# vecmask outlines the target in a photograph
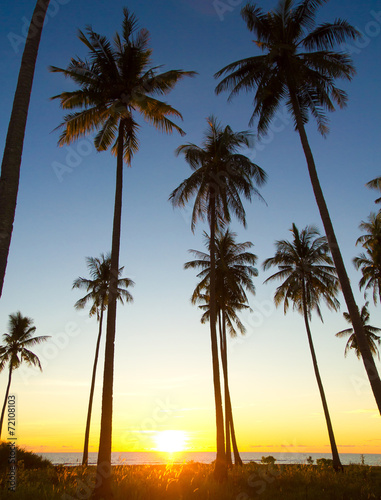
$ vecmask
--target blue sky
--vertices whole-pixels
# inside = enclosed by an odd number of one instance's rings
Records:
[[[150,32],[154,64],[169,69],[195,70],[199,76],[182,81],[166,100],[183,114],[182,126],[187,136],[165,136],[140,120],[140,148],[125,176],[120,264],[125,266],[125,275],[135,280],[134,304],[119,308],[116,347],[115,395],[115,435],[120,436],[124,429],[141,429],[141,423],[153,413],[157,399],[176,401],[178,414],[157,427],[178,428],[186,421],[196,437],[210,431],[213,446],[213,409],[209,329],[199,324],[199,312],[188,301],[196,282],[194,273],[182,269],[190,248],[203,249],[202,224],[191,234],[189,211],[173,211],[167,196],[190,173],[183,159],[174,157],[174,149],[185,142],[201,143],[207,116],[212,114],[235,130],[247,130],[252,108],[252,96],[243,94],[227,104],[227,94],[216,96],[213,74],[230,62],[257,52],[239,12],[244,3],[226,1],[219,12],[212,1],[190,0],[144,2],[115,0],[112,4],[52,0],[41,42],[25,137],[17,211],[3,295],[0,304],[0,332],[6,331],[8,315],[18,310],[34,319],[38,335],[51,335],[50,350],[39,348],[45,373],[38,375],[15,374],[14,385],[24,417],[19,419],[26,446],[50,446],[44,428],[54,436],[60,422],[68,429],[76,429],[65,446],[76,450],[82,437],[97,324],[72,308],[81,293],[70,289],[75,277],[87,275],[85,257],[107,252],[110,247],[116,161],[109,152],[97,153],[89,138],[64,148],[57,148],[59,132],[54,131],[64,114],[50,97],[70,88],[71,83],[58,74],[48,73],[48,65],[65,67],[73,56],[87,54],[76,33],[87,25],[110,38],[121,26],[123,6],[127,6]],[[379,108],[381,28],[380,2],[330,1],[319,10],[322,21],[343,17],[366,34],[363,40],[349,46],[358,72],[352,82],[341,85],[349,94],[348,107],[329,116],[331,131],[326,140],[319,136],[312,121],[307,130],[337,235],[359,305],[365,301],[357,286],[360,276],[350,261],[361,250],[354,245],[359,234],[358,225],[375,207],[376,193],[365,189],[365,183],[380,174]],[[245,340],[231,342],[231,394],[237,408],[237,426],[246,429],[242,449],[266,444],[266,423],[273,418],[278,442],[288,441],[313,447],[310,436],[311,425],[321,429],[321,447],[328,443],[301,316],[290,313],[286,317],[272,306],[273,285],[261,285],[267,276],[261,271],[256,281],[257,295],[251,301],[254,313],[243,318],[248,330]],[[287,114],[282,109],[268,137],[247,152],[268,174],[268,183],[261,191],[268,205],[255,200],[247,209],[248,230],[233,222],[239,241],[253,241],[259,265],[274,252],[274,240],[286,238],[293,221],[300,228],[312,223],[322,228],[313,196],[299,139]],[[352,355],[344,360],[344,341],[334,338],[334,333],[346,327],[341,315],[324,312],[325,324],[314,319],[312,329],[333,418],[349,431],[338,436],[338,445],[351,446],[350,429],[361,426],[372,430],[375,405],[360,362]],[[0,136],[3,148],[23,47],[21,41],[35,4],[30,0],[3,4],[0,28],[1,99]],[[100,399],[98,395],[94,412],[93,447],[97,443]],[[377,327],[381,318],[379,311],[371,304],[371,321]],[[55,166],[64,165],[72,169],[57,177]],[[282,423],[276,418],[279,403],[286,410]],[[356,442],[367,453],[367,436]],[[257,2],[265,9],[275,6],[275,2]],[[6,374],[0,375],[0,386],[5,388]],[[61,348],[51,340],[63,338]],[[70,406],[77,411],[66,415]],[[190,425],[189,414],[195,415]]]

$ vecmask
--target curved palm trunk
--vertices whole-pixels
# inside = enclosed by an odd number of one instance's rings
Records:
[[[228,384],[227,363],[226,359],[226,367],[227,389],[227,404],[229,419],[230,431],[232,443],[233,450],[234,460],[235,465],[242,466],[243,464],[239,453],[236,439],[232,408],[229,388]],[[225,351],[226,355],[227,357],[227,351]]]
[[[236,440],[235,431],[233,420],[232,410],[230,396],[230,392],[228,393],[230,412],[230,420],[232,445],[233,447],[234,461],[235,465],[242,466],[243,464],[242,460],[239,454],[238,448]]]
[[[112,240],[109,297],[107,316],[107,323],[102,400],[102,406],[101,425],[99,447],[96,477],[96,485],[93,492],[92,499],[97,500],[105,499],[109,500],[113,498],[111,487],[111,464],[112,430],[113,387],[114,365],[114,358],[116,323],[117,295],[121,225],[122,198],[123,178],[123,153],[124,121],[122,120],[119,126],[116,183],[113,229]]]
[[[89,400],[85,434],[84,447],[82,463],[82,466],[88,466],[88,453],[89,439],[91,418],[94,392],[96,376],[97,367],[102,330],[104,301],[102,300],[101,306],[101,310],[99,322],[99,329],[96,347],[93,368]]]
[[[243,466],[239,453],[236,440],[232,409],[229,386],[228,383],[228,374],[227,351],[227,345],[226,326],[225,315],[223,311],[223,316],[222,329],[223,339],[220,346],[223,346],[222,355],[222,359],[224,375],[225,393],[226,419],[228,423],[230,432],[233,450],[234,457],[234,461],[235,465]],[[227,459],[229,465],[229,458],[231,463],[231,459],[230,442],[229,445],[229,457],[228,454],[228,446],[227,449]],[[226,440],[227,442],[228,438],[227,436]]]
[[[211,342],[212,357],[213,377],[216,417],[216,440],[217,450],[214,474],[215,478],[219,481],[224,480],[227,476],[227,471],[225,449],[224,424],[220,380],[219,364],[218,349],[216,327],[217,320],[216,305],[216,298],[215,259],[215,228],[216,224],[215,207],[214,202],[212,202],[210,211],[211,215],[210,222],[210,264],[211,268],[210,273],[210,320]]]
[[[16,207],[19,182],[21,161],[26,124],[36,62],[43,24],[50,0],[38,0],[36,4],[29,29],[21,63],[6,140],[1,168],[0,187],[0,295],[1,298],[12,233]]]
[[[335,439],[332,425],[330,417],[327,403],[324,390],[319,371],[311,333],[309,325],[306,303],[306,296],[305,289],[303,283],[303,312],[304,318],[308,339],[310,349],[316,378],[322,402],[325,417],[328,431],[332,454],[333,462],[333,467],[335,471],[343,471],[343,467],[340,461]]]
[[[4,402],[1,414],[0,421],[0,438],[1,438],[3,422],[4,421],[4,417],[7,404],[8,397],[11,383],[12,373],[12,366],[10,365],[9,369],[9,373],[8,382],[6,390]]]
[[[296,95],[290,91],[291,100],[297,127],[304,152],[313,189],[333,259],[335,264],[341,287],[352,323],[365,368],[369,379],[376,402],[381,415],[381,381],[371,352],[369,348],[358,308],[355,301],[339,247],[337,242],[332,223],[320,184],[318,177],[314,160],[308,141]]]
[[[223,330],[223,320],[221,316],[223,312],[219,311],[218,319],[219,323],[220,345],[221,358],[223,371],[224,383],[225,412],[225,443],[226,463],[229,468],[232,467],[231,447],[230,428],[229,393],[227,382],[227,366],[225,363],[225,355],[226,351],[225,340]]]

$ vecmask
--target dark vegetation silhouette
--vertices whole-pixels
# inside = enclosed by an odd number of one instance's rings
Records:
[[[29,28],[21,63],[12,109],[1,166],[0,185],[0,298],[2,293],[15,215],[19,183],[21,162],[26,125],[37,57],[45,17],[50,0],[37,0]]]
[[[378,299],[381,303],[381,215],[379,211],[377,214],[373,213],[370,214],[367,222],[362,221],[359,226],[365,233],[356,240],[356,245],[361,244],[366,252],[360,252],[360,255],[354,258],[353,261],[355,268],[361,271],[362,276],[359,282],[359,286],[360,290],[364,289],[364,295],[366,299],[368,289],[372,291],[374,304],[376,304]]]
[[[111,278],[111,258],[110,254],[105,255],[101,254],[100,258],[87,257],[86,260],[91,279],[79,277],[73,282],[73,289],[77,288],[86,290],[87,294],[75,303],[75,308],[83,310],[90,301],[92,304],[89,313],[90,317],[96,313],[99,326],[93,367],[86,424],[82,465],[87,467],[88,463],[88,452],[92,409],[97,368],[102,331],[103,321],[103,314],[107,307],[109,296],[109,289]],[[134,286],[134,282],[127,278],[120,278],[123,271],[124,267],[120,267],[118,275],[117,288],[117,298],[122,304],[133,301],[132,295],[128,292],[127,288]]]
[[[339,303],[336,297],[339,290],[339,283],[326,238],[320,237],[317,229],[311,225],[300,231],[300,233],[294,223],[291,230],[293,241],[281,240],[276,242],[276,252],[274,256],[265,260],[263,264],[264,270],[274,267],[278,267],[278,271],[267,279],[265,283],[276,280],[283,281],[277,288],[274,297],[276,307],[284,302],[284,314],[292,303],[294,309],[303,315],[316,378],[321,398],[330,441],[333,460],[333,466],[336,471],[343,471],[339,456],[325,394],[319,370],[310,328],[311,313],[314,309],[321,319],[320,301],[323,300],[328,307],[335,311],[339,309]]]
[[[117,287],[120,245],[123,179],[123,163],[131,164],[132,158],[139,148],[137,133],[139,126],[135,118],[136,113],[140,114],[144,120],[163,132],[170,133],[174,130],[184,133],[180,127],[171,121],[170,117],[181,118],[181,113],[165,102],[155,98],[169,93],[182,78],[196,74],[180,70],[172,70],[158,74],[157,67],[153,67],[151,61],[152,51],[149,47],[149,32],[144,29],[138,30],[137,18],[126,7],[123,12],[122,35],[116,34],[112,42],[95,32],[89,27],[86,32],[79,31],[79,38],[89,50],[88,59],[73,58],[66,69],[51,66],[51,71],[58,72],[71,79],[79,88],[73,91],[60,93],[52,99],[59,99],[62,108],[71,111],[64,118],[62,134],[59,141],[59,145],[65,145],[96,130],[98,131],[94,141],[97,151],[104,151],[110,148],[117,158],[115,197],[111,252],[111,275],[107,316],[106,343],[102,400],[101,430],[97,466],[97,480],[93,495],[93,499],[111,498],[111,465],[112,415],[116,321]]]
[[[17,466],[24,469],[28,470],[49,469],[54,470],[53,464],[47,459],[42,458],[42,456],[26,450],[19,446],[15,445],[15,454],[17,462]],[[0,472],[5,473],[9,471],[10,446],[8,442],[2,442],[0,445]]]
[[[362,308],[360,313],[370,350],[374,356],[376,356],[380,359],[378,347],[381,343],[381,338],[377,333],[381,332],[380,328],[372,326],[368,324],[370,317],[368,309],[369,302],[366,302]],[[354,333],[353,327],[352,327],[339,331],[341,332],[336,333],[336,337],[342,338],[345,337],[349,337],[344,352],[345,358],[349,352],[353,350],[359,360],[361,357],[361,352],[358,347],[356,337]],[[351,319],[348,313],[344,311],[343,316],[346,321],[351,324]]]
[[[194,198],[191,225],[192,232],[198,220],[207,220],[210,233],[210,324],[214,393],[215,399],[217,452],[215,466],[215,476],[217,480],[223,480],[227,474],[224,423],[221,390],[217,335],[216,329],[217,321],[216,278],[215,246],[216,233],[224,228],[231,220],[231,211],[245,227],[246,223],[245,211],[241,199],[241,194],[250,201],[253,195],[262,198],[254,184],[260,186],[266,181],[266,174],[261,168],[241,153],[242,147],[248,147],[250,134],[246,132],[234,132],[229,126],[223,127],[214,117],[210,117],[202,146],[189,143],[181,146],[175,151],[178,155],[182,154],[193,172],[190,177],[186,179],[171,193],[170,198],[173,206],[183,207]]]
[[[305,127],[310,115],[317,121],[318,130],[324,137],[328,132],[326,111],[334,111],[336,105],[343,109],[347,101],[347,93],[335,85],[337,79],[350,81],[356,72],[351,59],[347,53],[334,50],[337,46],[360,36],[359,32],[345,20],[337,19],[332,23],[326,22],[316,26],[316,17],[318,10],[328,0],[304,0],[298,3],[291,0],[280,0],[276,8],[266,13],[256,4],[247,4],[241,11],[243,19],[253,36],[257,48],[263,54],[236,61],[226,66],[215,74],[216,78],[223,77],[216,89],[217,94],[229,90],[231,99],[242,91],[253,93],[254,110],[250,120],[250,126],[258,118],[257,126],[259,137],[266,134],[273,118],[281,105],[286,105],[291,114],[302,145],[313,190],[340,282],[341,287],[354,328],[364,364],[380,414],[381,414],[381,381],[372,354],[369,349],[358,308],[356,304],[318,176],[314,159],[308,140]]]
[[[30,366],[36,366],[42,371],[41,363],[37,355],[29,349],[47,340],[50,336],[44,336],[32,337],[36,329],[33,325],[33,321],[30,317],[25,317],[19,312],[9,315],[8,333],[3,334],[3,343],[0,347],[0,373],[8,364],[8,380],[0,420],[0,439],[1,435],[11,382],[13,373],[23,362]]]
[[[236,234],[228,229],[223,232],[217,232],[215,247],[216,254],[215,258],[216,274],[216,304],[220,338],[220,344],[221,360],[223,369],[225,400],[225,422],[226,456],[227,466],[232,465],[230,440],[232,444],[235,465],[243,465],[239,453],[236,438],[228,379],[227,338],[226,329],[232,337],[237,336],[237,330],[243,335],[246,331],[236,312],[249,308],[245,288],[255,295],[255,288],[251,279],[259,274],[254,266],[258,257],[247,250],[253,246],[251,242],[236,243]],[[191,300],[193,304],[200,303],[199,307],[205,311],[200,321],[204,323],[210,319],[210,276],[211,272],[210,259],[210,252],[206,253],[195,250],[189,250],[197,258],[184,264],[184,269],[201,269],[197,276],[200,280],[193,293]],[[205,233],[206,248],[210,249],[210,237]]]

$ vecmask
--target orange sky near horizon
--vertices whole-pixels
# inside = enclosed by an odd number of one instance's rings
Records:
[[[121,390],[122,384],[116,379],[114,398],[113,451],[154,451],[157,447],[157,438],[168,430],[183,431],[185,438],[184,451],[215,451],[214,405],[211,380],[203,380],[209,390],[186,394],[195,381],[192,377],[188,381],[184,380],[166,393],[152,388],[145,394],[140,392],[128,393]],[[243,452],[330,453],[329,439],[317,389],[312,385],[311,390],[302,392],[300,399],[294,395],[285,396],[278,392],[275,402],[270,395],[275,390],[274,381],[269,380],[267,387],[258,397],[258,403],[244,403],[247,396],[246,388],[237,383],[238,379],[232,375],[231,386],[232,400],[237,402],[233,410],[239,450]],[[15,372],[13,391],[17,396],[17,430],[18,444],[36,453],[65,452],[82,452],[87,402],[88,385],[80,382],[73,392],[74,382],[62,381],[62,385],[44,380],[41,375],[30,378],[26,389]],[[371,392],[367,389],[357,395],[359,406],[365,409],[354,409],[352,404],[344,399],[340,401],[327,388],[327,395],[339,453],[381,454],[381,444],[378,412],[374,407]],[[96,452],[98,447],[100,424],[100,383],[98,383],[95,397],[89,451]],[[307,377],[309,382],[314,383],[313,378]]]

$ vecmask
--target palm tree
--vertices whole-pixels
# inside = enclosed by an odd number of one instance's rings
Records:
[[[375,189],[379,191],[381,191],[381,177],[376,177],[378,178],[373,179],[367,183],[366,182],[366,187],[370,188],[371,189]],[[374,202],[378,204],[381,203],[381,198],[377,198]]]
[[[216,296],[215,239],[217,230],[222,228],[231,220],[230,209],[244,225],[246,224],[245,211],[240,197],[241,193],[250,201],[253,194],[259,196],[258,190],[254,187],[253,180],[259,186],[265,182],[266,176],[264,171],[239,152],[243,146],[248,147],[250,134],[243,132],[236,133],[228,126],[222,127],[213,116],[208,121],[208,126],[202,146],[188,143],[177,148],[176,153],[184,155],[193,172],[189,178],[184,180],[169,196],[173,206],[183,207],[195,196],[192,215],[191,228],[194,232],[196,222],[200,219],[208,221],[210,232],[210,320],[213,377],[216,415],[217,453],[215,467],[215,477],[220,480],[227,476],[226,465],[223,412],[220,384],[216,327],[217,317]]]
[[[89,438],[92,408],[99,351],[103,321],[103,313],[107,306],[109,291],[111,263],[111,258],[110,254],[104,255],[102,253],[100,258],[87,257],[87,265],[91,279],[79,277],[73,282],[73,288],[85,289],[88,293],[76,302],[74,307],[78,309],[82,309],[86,306],[88,302],[93,302],[89,312],[90,317],[96,314],[99,324],[98,336],[96,346],[92,375],[85,434],[83,458],[82,465],[87,467],[88,461],[88,454]],[[127,278],[118,278],[117,287],[117,298],[122,304],[133,301],[132,295],[125,289],[130,286],[134,286],[134,282]],[[124,267],[119,268],[119,277],[122,274]]]
[[[319,237],[319,231],[313,226],[308,226],[300,232],[293,223],[291,231],[293,236],[293,241],[282,240],[276,242],[276,251],[275,256],[265,260],[262,267],[266,270],[273,266],[278,266],[278,271],[267,279],[265,283],[275,280],[283,280],[282,284],[277,288],[274,297],[274,301],[277,307],[283,300],[284,304],[284,313],[286,313],[291,302],[296,310],[303,315],[316,378],[323,406],[331,446],[334,470],[342,470],[342,466],[340,461],[323,386],[320,375],[309,324],[312,310],[316,310],[321,320],[320,300],[323,299],[326,305],[333,310],[338,310],[339,304],[336,298],[339,288],[339,282],[337,278],[337,273],[330,255],[328,243],[325,237]]]
[[[380,212],[376,214],[372,213],[370,214],[367,222],[361,221],[359,228],[364,231],[366,231],[366,233],[360,236],[356,241],[356,245],[361,244],[365,249],[370,251],[372,256],[372,260],[376,263],[381,262],[381,214]]]
[[[376,214],[372,212],[368,218],[368,222],[361,221],[359,228],[362,230],[366,231],[366,233],[358,238],[356,242],[356,245],[360,243],[366,248],[370,247],[375,248],[381,249],[381,214],[380,212]]]
[[[361,253],[356,257],[353,260],[355,267],[362,272],[362,276],[359,282],[359,286],[360,290],[364,289],[373,289],[373,300],[376,305],[377,299],[381,302],[381,252],[376,248],[369,246],[366,251]],[[362,354],[361,348],[360,350]]]
[[[326,110],[333,111],[336,104],[341,108],[345,106],[347,101],[347,93],[335,86],[335,80],[339,78],[350,81],[355,72],[351,59],[346,53],[333,51],[336,45],[359,36],[359,32],[344,20],[338,18],[332,23],[325,23],[315,26],[316,10],[328,0],[303,0],[297,4],[292,0],[280,0],[276,9],[266,13],[255,4],[245,6],[241,12],[249,30],[254,34],[256,47],[264,54],[243,59],[228,65],[216,73],[216,77],[225,76],[215,89],[217,93],[227,90],[231,91],[229,99],[243,90],[251,92],[255,89],[254,102],[254,111],[251,117],[250,124],[258,117],[258,132],[260,136],[266,133],[274,116],[281,104],[285,103],[293,117],[296,130],[299,134],[305,156],[314,193],[348,310],[352,320],[365,367],[380,412],[381,414],[381,383],[374,360],[367,343],[358,308],[356,304],[317,173],[316,167],[305,129],[310,113],[316,119],[319,132],[324,136],[328,133]]]
[[[226,421],[225,422],[226,446],[226,457],[228,467],[232,464],[231,458],[230,437],[232,441],[235,464],[242,465],[236,441],[228,379],[227,349],[226,326],[228,326],[229,332],[233,338],[237,335],[237,328],[243,335],[246,329],[237,316],[236,311],[248,308],[245,287],[254,295],[255,289],[251,279],[259,273],[254,267],[257,257],[246,250],[252,247],[252,242],[236,243],[236,234],[227,229],[225,232],[217,234],[215,247],[216,251],[216,292],[217,314],[219,326],[221,356],[224,380]],[[192,295],[192,303],[202,302],[200,308],[205,310],[201,322],[205,323],[210,317],[209,299],[210,295],[210,257],[208,253],[190,250],[198,259],[188,262],[184,265],[184,269],[203,269],[196,277],[202,278]],[[206,247],[210,248],[210,238],[205,232]]]
[[[373,300],[376,305],[377,296],[381,302],[381,214],[370,213],[367,222],[362,221],[359,227],[366,232],[357,239],[356,244],[361,244],[365,250],[365,254],[363,251],[357,258],[356,256],[353,260],[356,269],[361,269],[363,275],[359,283],[360,290],[365,287],[365,298],[367,289],[373,288]]]
[[[3,335],[3,344],[0,348],[0,373],[8,363],[9,368],[8,384],[6,390],[5,397],[0,419],[0,438],[1,435],[5,411],[9,393],[13,371],[19,367],[22,362],[26,362],[29,366],[33,365],[38,367],[42,372],[42,368],[38,356],[31,351],[30,348],[47,340],[50,336],[43,336],[33,337],[36,327],[32,326],[34,321],[31,318],[22,316],[20,312],[9,315],[9,332]]]
[[[12,233],[16,207],[19,182],[21,161],[25,131],[36,62],[43,25],[50,0],[37,0],[29,28],[21,63],[6,140],[1,167],[0,186],[0,286],[0,296],[1,298]]]
[[[376,333],[381,332],[381,328],[374,327],[368,324],[369,319],[370,315],[369,316],[368,308],[369,302],[366,302],[361,311],[361,317],[367,337],[370,349],[373,355],[378,355],[378,359],[380,359],[379,353],[377,345],[381,345],[381,337]],[[357,340],[353,328],[348,328],[336,333],[336,337],[340,338],[349,336],[345,349],[344,355],[346,357],[349,351],[353,349],[358,359],[362,358],[361,357],[361,353],[358,347]],[[343,314],[345,320],[351,325],[351,320],[349,315],[346,311]]]
[[[78,37],[86,46],[89,51],[89,60],[72,59],[67,69],[51,67],[51,71],[58,72],[70,78],[80,87],[72,92],[64,92],[54,97],[60,99],[62,108],[67,110],[80,109],[65,115],[63,125],[64,129],[59,141],[60,145],[67,144],[95,130],[99,130],[93,142],[99,152],[110,148],[117,157],[115,200],[111,253],[111,274],[107,320],[106,343],[102,403],[101,429],[97,469],[97,481],[93,496],[95,498],[109,497],[111,493],[111,459],[114,350],[116,319],[117,281],[118,277],[121,221],[123,174],[123,161],[130,165],[134,153],[138,150],[139,144],[137,136],[138,124],[135,120],[135,112],[139,113],[144,119],[160,130],[169,133],[175,130],[183,134],[183,130],[168,118],[173,116],[181,118],[181,114],[168,104],[152,96],[168,94],[184,76],[194,76],[193,72],[174,70],[158,74],[158,67],[151,67],[151,58],[152,50],[148,47],[149,33],[143,29],[137,32],[137,18],[125,8],[122,28],[122,38],[117,32],[112,43],[88,27],[87,36],[81,30]],[[105,473],[105,469],[109,469],[109,473]]]

